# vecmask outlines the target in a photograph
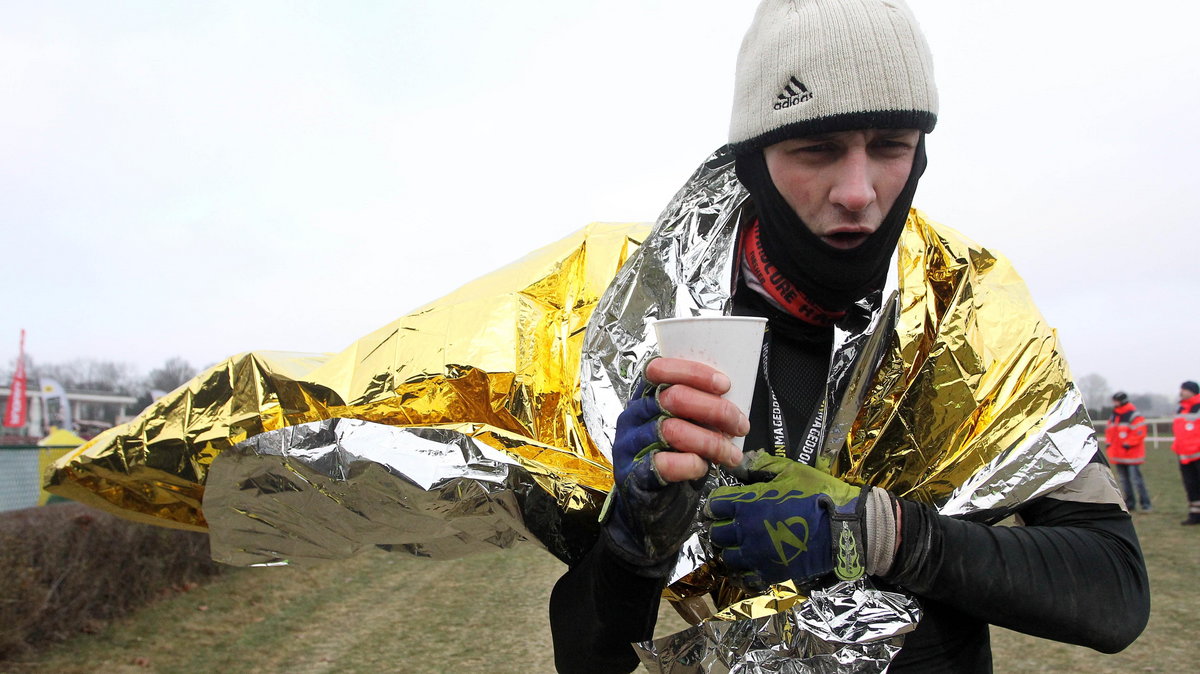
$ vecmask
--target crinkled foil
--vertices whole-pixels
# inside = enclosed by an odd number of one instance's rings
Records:
[[[771,614],[731,621],[715,620],[705,622],[673,635],[634,645],[647,670],[656,674],[740,674],[884,672],[901,647],[904,634],[914,630],[921,612],[910,599],[900,594],[875,590],[864,580],[852,583],[840,583],[826,590],[815,590],[806,600]]]
[[[308,383],[308,376],[329,362],[330,356],[259,351],[235,356],[215,365],[175,391],[149,406],[133,421],[107,430],[55,462],[46,477],[46,490],[140,522],[203,532],[208,528],[201,508],[209,466],[220,452],[248,436],[287,425],[294,418],[304,419],[331,402],[328,388]]]
[[[583,413],[586,425],[601,452],[610,458],[616,419],[645,363],[653,354],[656,346],[650,323],[657,318],[727,314],[731,311],[736,233],[745,214],[739,207],[747,195],[732,171],[732,155],[720,151],[699,168],[659,216],[654,233],[615,278],[590,321],[583,347]]]
[[[572,556],[581,554],[592,545],[598,528],[590,500],[564,508],[531,471],[496,445],[528,449],[531,441],[484,425],[403,428],[354,419],[332,419],[293,426],[256,435],[223,452],[208,474],[212,488],[204,501],[215,560],[236,565],[267,565],[349,557],[367,546],[377,546],[435,559],[449,559],[490,548],[508,548],[529,538]]]
[[[56,464],[48,479],[48,490],[137,519],[163,525],[204,530],[213,517],[241,532],[226,513],[214,514],[211,498],[257,524],[270,523],[275,504],[234,482],[208,480],[210,470],[235,444],[264,433],[321,420],[344,418],[403,428],[445,427],[506,454],[526,475],[521,484],[537,484],[556,506],[525,514],[526,525],[536,532],[560,532],[562,518],[591,520],[611,482],[611,465],[593,445],[580,420],[578,376],[583,330],[599,297],[649,228],[645,225],[596,224],[535,252],[401,318],[332,356],[303,356],[251,353],[226,360],[153,405],[132,422],[105,432]],[[332,556],[348,547],[337,538],[328,540],[330,551],[322,555],[306,543],[293,552],[280,550],[277,540],[265,543],[255,561]],[[214,549],[218,557],[251,561],[261,529],[250,527],[245,541],[223,533],[215,538],[229,550]],[[282,481],[294,480],[293,464],[281,454],[265,458]],[[309,524],[292,521],[275,524],[299,541],[306,537]],[[561,558],[573,553],[547,544]],[[350,508],[339,516],[358,517]],[[293,486],[316,489],[301,480]],[[328,523],[313,523],[314,532]]]

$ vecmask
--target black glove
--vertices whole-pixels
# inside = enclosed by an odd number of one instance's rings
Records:
[[[662,420],[671,416],[660,407],[657,397],[666,386],[640,385],[635,390],[635,395],[618,418],[613,449],[614,486],[601,514],[602,530],[610,549],[637,574],[650,577],[665,577],[669,573],[690,526],[694,520],[704,479],[671,483],[662,479],[654,465],[654,456],[660,451],[670,451],[660,432]]]

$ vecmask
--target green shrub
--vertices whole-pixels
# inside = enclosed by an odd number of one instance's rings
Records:
[[[70,503],[0,513],[0,661],[39,643],[58,641],[81,631],[93,631],[104,621],[121,616],[155,598],[194,587],[196,583],[221,572],[221,567],[210,560],[208,538],[206,534],[178,531],[131,522],[80,504]]]

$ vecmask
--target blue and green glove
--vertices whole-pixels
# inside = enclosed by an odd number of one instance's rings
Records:
[[[748,453],[750,478],[758,481],[748,485],[714,488],[703,512],[710,521],[710,539],[730,575],[748,589],[761,590],[771,584],[792,580],[803,585],[834,572],[840,580],[849,580],[886,573],[892,562],[896,538],[895,508],[889,494],[881,489],[852,486],[810,466],[765,452]]]
[[[640,576],[664,577],[669,574],[678,552],[696,516],[704,479],[671,483],[661,478],[654,464],[654,456],[660,451],[672,451],[661,435],[661,422],[671,415],[659,406],[658,395],[667,387],[638,383],[633,397],[618,418],[613,448],[614,486],[601,514],[602,531],[610,549]]]

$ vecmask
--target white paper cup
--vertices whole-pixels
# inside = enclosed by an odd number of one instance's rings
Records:
[[[663,356],[697,361],[715,368],[725,374],[731,381],[730,390],[722,397],[733,402],[748,418],[758,374],[766,318],[734,316],[665,318],[654,322],[653,327],[657,336],[659,353]],[[730,439],[741,450],[744,437]]]

